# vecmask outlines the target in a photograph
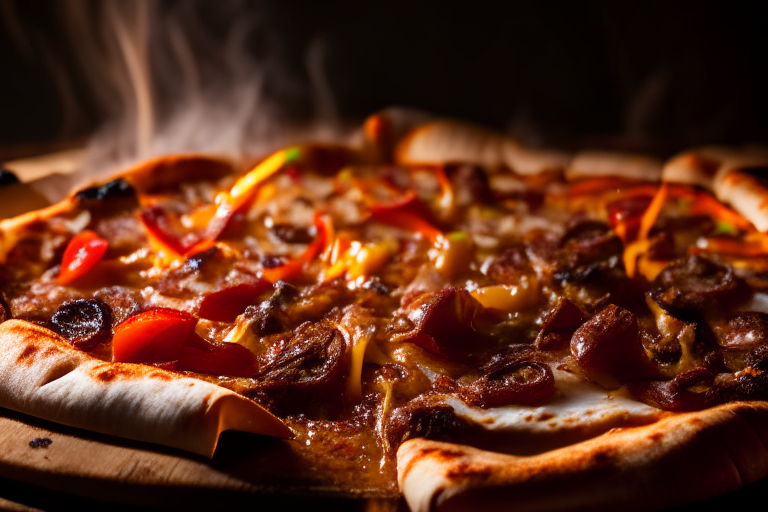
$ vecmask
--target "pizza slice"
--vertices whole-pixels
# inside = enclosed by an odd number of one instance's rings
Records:
[[[758,157],[745,164],[727,155],[674,159],[665,164],[650,157],[603,152],[563,153],[529,149],[513,139],[463,123],[392,111],[368,119],[360,146],[304,145],[287,148],[243,168],[208,156],[175,156],[150,161],[108,182],[84,189],[53,207],[1,222],[3,312],[0,405],[67,424],[212,455],[221,429],[232,428],[276,436],[294,436],[289,456],[310,487],[351,496],[403,496],[414,510],[462,510],[475,501],[501,508],[511,499],[532,508],[628,507],[641,510],[704,498],[767,475],[762,435],[765,426],[768,258],[760,204],[741,200],[743,183],[764,186],[754,172]],[[713,458],[705,463],[697,459],[706,448]]]

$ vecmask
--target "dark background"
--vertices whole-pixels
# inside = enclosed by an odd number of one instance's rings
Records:
[[[587,1],[501,2],[348,1],[314,2],[218,0],[187,2],[157,0],[158,13],[195,21],[188,29],[205,37],[195,39],[196,54],[213,69],[235,21],[253,20],[242,47],[262,69],[275,123],[300,123],[319,115],[306,56],[312,47],[318,47],[337,116],[356,123],[378,109],[392,105],[411,105],[439,114],[471,119],[511,133],[533,143],[571,147],[598,146],[649,150],[663,156],[691,145],[710,143],[768,142],[768,32],[758,2]],[[84,60],[82,50],[103,44],[103,2],[80,0],[0,0],[0,160],[82,143],[120,109],[109,101],[114,83],[93,81],[103,63]],[[59,509],[74,499],[65,495],[1,479],[0,496],[45,509]],[[752,502],[764,495],[767,483],[762,481],[739,492],[709,501],[715,508]],[[83,5],[92,23],[74,35],[61,11],[63,5]],[[156,88],[161,102],[185,86],[172,80]],[[75,499],[78,508],[93,510],[115,506]],[[160,19],[152,37],[162,39],[165,27]]]
[[[265,87],[274,106],[276,122],[299,122],[317,115],[306,56],[312,43],[321,46],[322,66],[340,118],[357,122],[375,110],[394,104],[415,106],[435,113],[470,119],[510,132],[530,142],[567,146],[618,146],[666,154],[690,145],[717,142],[768,141],[768,33],[757,2],[599,2],[358,2],[217,1],[196,3],[196,18],[203,21],[210,37],[224,40],[233,20],[254,18],[253,30],[243,47],[267,70]],[[60,6],[50,1],[0,0],[5,29],[0,31],[0,146],[39,144],[85,137],[115,112],[99,101],[100,86],[86,79],[82,60],[66,29]],[[157,2],[164,14],[180,8],[181,2]],[[93,11],[96,25],[101,2],[81,2]],[[172,95],[177,84],[165,85],[165,95]],[[204,53],[212,44],[202,43]]]

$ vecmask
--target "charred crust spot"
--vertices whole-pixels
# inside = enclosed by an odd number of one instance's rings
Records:
[[[544,422],[549,420],[555,417],[555,414],[545,412],[540,414],[536,417],[536,420],[540,422]]]
[[[486,479],[493,474],[493,469],[485,466],[479,466],[463,463],[459,463],[447,471],[446,474],[449,478],[456,479],[466,479],[470,478],[477,479]]]
[[[37,346],[32,345],[28,345],[24,350],[19,356],[16,361],[16,363],[23,364],[28,364],[27,358],[29,359],[39,350]]]
[[[119,178],[105,184],[84,189],[76,193],[76,199],[80,201],[86,201],[88,202],[121,199],[135,197],[135,190],[125,179]]]
[[[170,381],[174,379],[169,375],[165,373],[159,372],[154,372],[148,375],[150,376],[148,377],[163,381]]]
[[[600,465],[607,465],[611,464],[614,460],[616,455],[614,450],[612,448],[604,447],[598,449],[593,452],[591,458],[594,463]]]
[[[110,368],[100,372],[95,376],[103,382],[109,382],[115,379],[120,373],[114,368]]]
[[[6,186],[8,185],[21,183],[19,179],[12,171],[6,169],[0,168],[0,187]]]
[[[661,432],[655,432],[651,434],[648,437],[651,441],[658,442],[662,441],[665,435]]]
[[[428,448],[421,450],[421,456],[430,456],[438,458],[444,461],[452,460],[461,457],[463,454],[460,452],[449,450],[442,448]]]

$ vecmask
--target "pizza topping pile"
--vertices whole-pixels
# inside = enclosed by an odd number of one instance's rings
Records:
[[[566,183],[558,172],[523,177],[502,167],[470,165],[370,164],[346,148],[314,146],[281,150],[243,175],[142,189],[122,179],[76,194],[73,210],[32,223],[20,231],[2,266],[1,318],[15,317],[44,325],[81,350],[103,360],[142,363],[212,381],[255,400],[288,421],[308,445],[316,432],[334,433],[354,444],[376,446],[390,472],[392,451],[407,438],[422,437],[468,441],[482,427],[475,418],[492,410],[543,411],[566,400],[565,381],[577,379],[607,401],[623,395],[665,411],[694,410],[733,400],[768,399],[768,315],[753,306],[767,298],[768,239],[746,219],[697,187],[605,177]]]

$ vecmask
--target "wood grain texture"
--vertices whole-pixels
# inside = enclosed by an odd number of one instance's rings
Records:
[[[294,442],[235,432],[225,433],[216,454],[212,460],[173,449],[121,439],[55,424],[0,408],[0,477],[92,499],[125,504],[148,505],[163,508],[201,510],[225,502],[232,504],[234,509],[252,509],[254,504],[289,506],[315,506],[320,503],[342,510],[395,510],[401,505],[396,495],[377,492],[354,492],[338,485],[331,472],[308,466],[302,446]],[[32,448],[29,443],[38,438],[51,439],[47,447]]]

